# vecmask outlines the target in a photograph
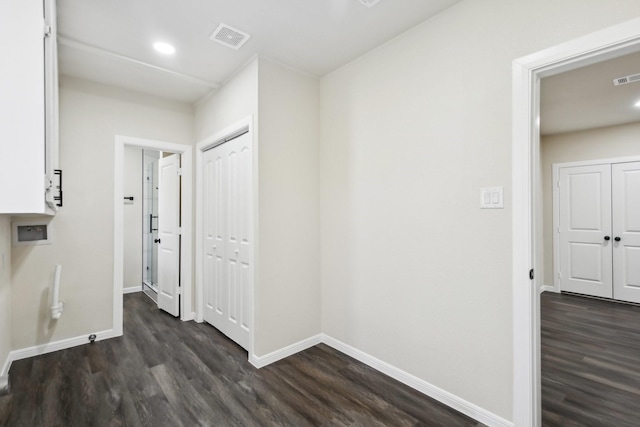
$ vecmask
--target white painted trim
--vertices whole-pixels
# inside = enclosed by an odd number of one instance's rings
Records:
[[[560,272],[561,265],[559,232],[560,220],[559,204],[560,196],[558,184],[559,182],[559,169],[554,163],[552,166],[552,184],[553,188],[552,193],[552,236],[553,258],[553,284],[552,288],[554,292],[560,292],[560,280],[557,273]]]
[[[256,356],[255,354],[251,354],[249,358],[249,362],[258,369],[266,366],[310,348],[321,343],[322,339],[321,333],[283,348],[275,351],[263,356]]]
[[[3,365],[2,364],[2,369],[0,372],[0,377],[4,377],[4,376],[8,375],[11,365],[13,361],[11,357],[11,353],[9,353]]]
[[[544,292],[550,292],[559,293],[561,292],[554,287],[555,286],[547,285],[543,285],[545,286],[541,286],[540,289],[539,293],[541,294]]]
[[[124,269],[124,211],[122,202],[124,195],[124,138],[116,136],[114,159],[114,235],[113,278],[114,282],[113,297],[113,324],[112,328],[117,337],[123,335],[123,293]]]
[[[7,375],[10,369],[11,364],[15,361],[37,356],[86,344],[90,344],[88,338],[90,334],[74,337],[17,350],[11,351],[8,356],[8,358],[4,365],[0,376]],[[112,338],[119,336],[114,330],[106,330],[105,331],[95,332],[96,337],[96,341]]]
[[[640,156],[629,156],[627,157],[609,158],[588,160],[571,162],[557,163],[552,164],[553,170],[561,168],[570,167],[590,166],[607,164],[622,163],[636,162],[640,161]]]
[[[193,146],[117,135],[115,139],[114,172],[114,256],[113,260],[114,270],[113,329],[118,337],[123,334],[123,246],[124,220],[122,200],[124,196],[123,183],[124,159],[124,146],[131,146],[139,148],[177,153],[181,154],[182,182],[182,189],[181,216],[182,220],[181,249],[181,321],[193,320],[192,296],[193,288],[192,268],[193,264],[193,223],[192,219],[193,207]]]
[[[141,292],[142,290],[142,286],[140,285],[134,285],[136,286],[131,286],[123,288],[123,294],[128,294],[132,293]]]
[[[513,64],[513,130],[512,161],[513,187],[513,271],[512,285],[513,311],[513,357],[514,367],[513,410],[514,424],[520,427],[541,425],[539,319],[539,289],[542,283],[540,275],[532,282],[528,277],[528,270],[535,265],[540,265],[541,260],[535,260],[535,221],[541,210],[540,204],[535,202],[539,170],[538,158],[539,146],[539,132],[538,121],[540,110],[539,82],[541,78],[578,68],[636,51],[640,45],[640,17],[626,22],[516,60]]]
[[[507,420],[442,389],[377,358],[368,354],[330,336],[322,334],[322,342],[327,345],[369,366],[386,375],[466,415],[488,426],[502,427],[513,426],[514,424]]]
[[[250,331],[249,360],[257,360],[253,352],[254,347],[255,315],[255,291],[257,287],[258,255],[259,242],[258,237],[258,209],[259,205],[258,172],[258,151],[257,136],[254,131],[253,114],[200,141],[196,144],[195,155],[195,210],[196,214],[195,229],[195,320],[203,323],[204,303],[203,274],[204,260],[204,244],[202,236],[203,230],[202,212],[204,208],[203,201],[203,179],[202,164],[204,151],[222,143],[228,137],[236,133],[243,128],[247,128],[252,139],[253,163],[252,201],[253,205],[253,251],[250,262],[253,267],[249,289],[250,307],[250,314],[249,325]]]

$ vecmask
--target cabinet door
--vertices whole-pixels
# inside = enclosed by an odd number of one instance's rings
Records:
[[[2,57],[2,66],[0,72],[0,137],[0,213],[36,213],[44,211],[45,172],[45,154],[44,137],[45,133],[44,80],[44,13],[42,0],[0,1],[0,53]]]
[[[640,162],[612,164],[613,232],[613,297],[618,300],[640,303]]]
[[[43,0],[0,1],[0,53],[2,60],[0,71],[0,137],[0,207],[0,213],[39,213],[45,210],[45,146],[44,29]]]

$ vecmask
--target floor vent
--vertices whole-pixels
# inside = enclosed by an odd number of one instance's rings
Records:
[[[614,79],[613,82],[615,86],[617,86],[621,85],[635,82],[640,81],[640,73],[636,74]]]
[[[357,0],[361,3],[370,8],[374,6],[380,2],[382,0]]]
[[[243,45],[244,45],[251,36],[248,34],[222,23],[221,23],[212,34],[210,37],[210,39],[215,41],[226,46],[237,50]]]

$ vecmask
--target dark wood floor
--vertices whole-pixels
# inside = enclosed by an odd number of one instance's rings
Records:
[[[547,293],[541,295],[542,396],[543,426],[570,426],[609,427],[640,426],[640,307],[571,295]]]
[[[209,326],[192,322],[182,322],[161,312],[142,294],[125,295],[124,336],[16,362],[11,367],[12,394],[0,399],[0,426],[68,426],[72,427],[95,426],[434,426],[478,426],[477,422],[324,345],[320,345],[259,370],[247,363],[247,353]]]

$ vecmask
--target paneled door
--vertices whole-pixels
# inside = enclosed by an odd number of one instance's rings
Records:
[[[180,160],[178,153],[159,159],[158,178],[158,238],[154,243],[159,245],[158,254],[158,307],[175,316],[179,316],[180,298],[180,279],[179,275],[180,249]]]
[[[615,299],[640,303],[640,162],[632,162],[628,163],[618,163],[612,165],[613,241],[613,293]]]
[[[612,286],[612,249],[613,243],[611,235],[611,164],[561,168],[559,176],[560,195],[559,202],[559,210],[560,290],[609,298],[613,297]]]
[[[626,301],[640,303],[640,162],[623,162],[618,163],[559,168],[559,202],[560,290]]]
[[[253,268],[252,179],[252,160],[251,137],[248,132],[233,139],[208,150],[203,153],[203,241],[204,249],[203,281],[204,291],[204,320],[218,329],[245,349],[249,348],[251,309],[251,289],[253,278]]]

